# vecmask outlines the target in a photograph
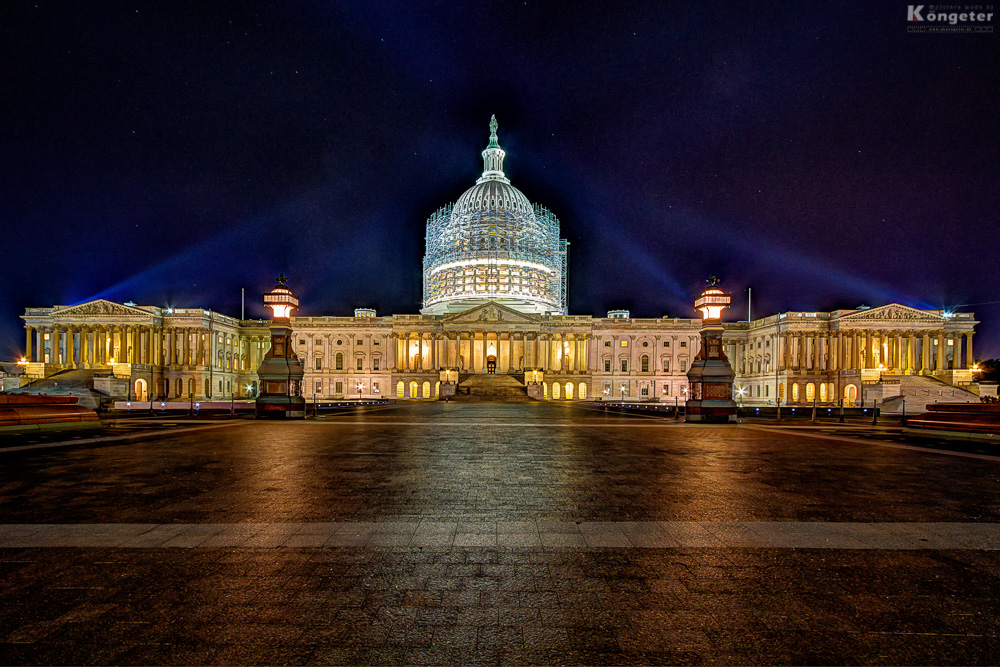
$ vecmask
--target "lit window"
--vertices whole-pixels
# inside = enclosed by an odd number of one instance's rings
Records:
[[[625,347],[627,347],[628,343],[625,339],[620,342],[620,346],[624,348]]]

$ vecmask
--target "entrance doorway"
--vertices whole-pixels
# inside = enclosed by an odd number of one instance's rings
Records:
[[[136,402],[144,402],[148,400],[147,393],[147,382],[143,379],[137,379],[134,384],[134,394]]]
[[[487,374],[495,374],[497,365],[497,359],[495,355],[491,355],[487,357]]]

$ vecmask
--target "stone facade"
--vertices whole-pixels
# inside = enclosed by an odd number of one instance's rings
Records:
[[[439,395],[441,382],[454,382],[470,374],[511,374],[524,384],[538,383],[542,399],[684,402],[687,386],[686,373],[698,349],[700,318],[625,318],[521,313],[501,304],[485,303],[462,313],[440,315],[336,316],[292,317],[293,345],[305,369],[303,393],[308,400],[364,398],[432,399]],[[892,304],[879,308],[825,312],[787,312],[749,322],[725,322],[724,346],[736,373],[736,399],[745,404],[773,405],[776,394],[785,404],[855,404],[863,398],[862,386],[900,375],[927,375],[961,387],[972,382],[974,315],[920,310]],[[25,312],[27,375],[45,378],[62,370],[84,368],[129,379],[134,399],[189,400],[245,398],[256,394],[256,370],[269,345],[268,321],[241,320],[208,310],[129,306],[101,300],[70,307],[30,308]]]

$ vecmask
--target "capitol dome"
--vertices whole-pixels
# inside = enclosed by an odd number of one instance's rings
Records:
[[[541,314],[566,312],[566,266],[568,242],[559,238],[559,221],[550,211],[529,201],[521,191],[511,185],[502,168],[506,153],[498,144],[496,116],[491,119],[489,144],[482,153],[484,168],[482,176],[454,204],[440,208],[427,221],[426,248],[423,264],[423,314],[438,314],[460,312],[489,301],[497,302],[521,312]]]

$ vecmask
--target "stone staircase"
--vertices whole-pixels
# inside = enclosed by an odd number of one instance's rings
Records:
[[[915,414],[927,411],[927,405],[937,403],[980,403],[979,396],[969,391],[949,384],[929,376],[914,375],[910,376],[903,375],[898,377],[900,384],[900,395],[885,400],[880,407],[881,412],[887,414],[894,414],[903,412],[903,402],[905,398],[905,409],[907,414]]]
[[[451,400],[462,401],[517,402],[528,402],[532,400],[528,396],[522,379],[515,375],[503,374],[462,374],[459,378],[456,394]]]
[[[96,371],[79,369],[62,371],[46,378],[34,381],[10,393],[21,394],[59,396],[70,395],[77,396],[79,406],[97,410],[103,399],[107,398],[104,394],[95,390],[93,379]]]

